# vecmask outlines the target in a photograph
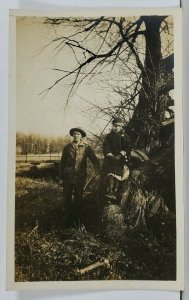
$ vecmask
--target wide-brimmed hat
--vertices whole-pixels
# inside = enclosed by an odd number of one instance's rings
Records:
[[[82,137],[85,137],[86,136],[86,132],[81,128],[80,127],[76,127],[69,130],[71,131],[69,132],[72,137],[73,135],[73,133],[76,132],[76,131],[81,133]]]
[[[112,124],[123,124],[123,120],[119,117],[115,117],[112,121]]]

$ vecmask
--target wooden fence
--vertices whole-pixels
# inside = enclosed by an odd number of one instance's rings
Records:
[[[16,162],[19,163],[35,162],[39,162],[60,161],[61,157],[61,153],[55,153],[51,154],[33,154],[21,155],[17,155],[16,158]]]

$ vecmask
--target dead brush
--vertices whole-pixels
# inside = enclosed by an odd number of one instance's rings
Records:
[[[76,228],[72,228],[64,230],[64,243],[66,240],[67,244],[69,241],[79,242],[77,243],[82,244],[86,246],[86,247],[89,246],[95,245],[93,246],[98,247],[100,246],[100,242],[97,238],[97,237],[93,235],[93,234],[88,231],[87,230],[83,224],[79,224],[81,225],[74,227]]]
[[[138,190],[134,192],[133,196],[127,207],[127,209],[125,212],[125,220],[128,225],[129,225],[130,231],[140,230],[142,232],[147,232],[149,229],[147,225],[149,219],[155,216],[155,217],[159,217],[163,212],[165,210],[165,206],[163,200],[160,195],[158,195],[155,191],[149,192],[145,192],[141,189],[138,189]]]
[[[131,234],[137,231],[148,232],[149,229],[147,225],[148,224],[148,220],[155,216],[156,217],[161,215],[165,208],[162,198],[158,194],[154,192],[148,193],[143,193],[142,189],[138,189],[138,190],[134,192],[132,197],[129,202],[126,210],[122,209],[122,206],[116,205],[110,205],[105,207],[103,212],[102,219],[103,229],[108,238],[112,241],[121,242],[125,241]]]
[[[120,206],[116,205],[110,205],[106,207],[105,206],[104,211],[102,217],[102,222],[103,230],[107,237],[112,241],[124,241],[126,237],[127,227],[125,220],[124,212],[122,210]]]

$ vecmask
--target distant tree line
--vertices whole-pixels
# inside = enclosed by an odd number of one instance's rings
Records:
[[[36,134],[26,134],[19,132],[16,135],[16,149],[17,155],[20,154],[26,155],[29,154],[40,154],[57,153],[62,152],[62,150],[65,144],[69,141],[69,137],[47,137],[42,135]]]

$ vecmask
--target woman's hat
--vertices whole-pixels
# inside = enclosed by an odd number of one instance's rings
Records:
[[[69,132],[72,137],[73,135],[73,133],[76,132],[80,132],[83,138],[84,137],[86,136],[86,133],[82,128],[78,127],[77,127],[75,128],[70,129],[70,132]]]

